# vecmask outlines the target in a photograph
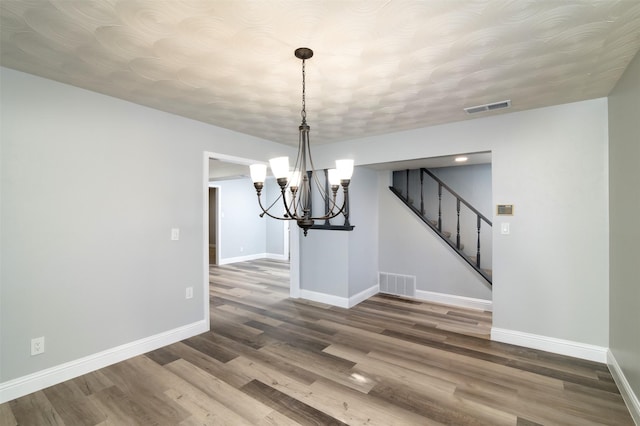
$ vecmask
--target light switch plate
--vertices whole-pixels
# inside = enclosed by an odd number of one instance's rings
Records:
[[[508,223],[501,223],[501,234],[504,235],[509,235],[510,233],[510,224]]]
[[[171,240],[175,241],[179,240],[180,232],[181,231],[177,228],[172,228],[171,231]]]

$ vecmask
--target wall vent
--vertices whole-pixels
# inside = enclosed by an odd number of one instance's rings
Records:
[[[473,114],[481,112],[490,111],[500,109],[507,108],[511,106],[511,100],[504,100],[506,101],[494,102],[496,103],[487,104],[476,106],[464,108],[467,114]]]
[[[382,293],[415,298],[416,288],[416,276],[405,275],[381,272],[379,272],[379,282],[380,292]]]

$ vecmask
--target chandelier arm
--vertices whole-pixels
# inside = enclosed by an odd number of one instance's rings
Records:
[[[329,201],[330,208],[328,212],[326,212],[326,215],[332,215],[331,218],[335,217],[340,214],[343,209],[346,202],[346,197],[343,201],[343,204],[339,211],[338,211],[336,215],[333,215],[333,210],[338,207],[337,202],[336,204],[337,196],[337,189],[336,191],[332,191],[332,195]],[[329,198],[329,194],[325,193],[326,197]]]
[[[318,220],[327,219],[331,219],[336,217],[340,215],[340,214],[344,214],[345,218],[348,219],[348,183],[341,185],[343,186],[343,190],[344,198],[342,205],[338,211],[333,214],[325,216],[327,217],[317,218],[313,218]],[[334,206],[337,206],[334,201]]]
[[[296,213],[295,206],[295,194],[293,195],[292,200],[292,206],[294,207],[294,211],[292,214],[290,207],[287,203],[286,196],[286,190],[287,186],[281,188],[281,195],[285,209],[286,213],[289,217],[284,219],[287,220],[297,220],[298,218],[297,211]]]
[[[333,193],[330,200],[329,201],[330,208],[329,210],[325,212],[325,216],[331,216],[333,213],[334,207],[336,207],[336,204],[337,192],[333,192]]]
[[[272,218],[279,220],[295,220],[299,219],[295,216],[291,216],[286,204],[285,189],[281,190],[281,194],[277,197],[275,201],[273,201],[269,207],[265,209],[262,203],[261,194],[258,195],[258,200],[259,206],[263,213],[260,214],[261,217],[265,215]],[[284,202],[287,213],[290,217],[279,217],[272,214],[268,211],[280,200],[282,198]]]
[[[267,209],[264,208],[260,199],[259,197],[259,205],[263,212],[263,213],[260,214],[261,217],[265,215],[266,215],[269,217],[280,220],[291,220],[288,218],[281,218],[273,215],[268,211],[273,205],[273,204]]]
[[[290,220],[286,218],[282,218],[272,215],[269,211],[276,203],[280,198],[282,196],[280,196],[266,209],[264,208],[260,194],[258,194],[258,199],[259,207],[261,208],[262,212],[260,215],[262,218],[265,214],[269,217],[280,220]]]
[[[291,213],[288,209],[288,214],[294,219],[298,220],[301,216],[298,211],[298,209],[297,205],[300,204],[300,197],[297,196],[299,189],[292,193],[292,198],[290,204],[290,208],[293,213]]]
[[[348,189],[349,188],[345,187],[344,195],[344,199],[342,205],[338,211],[334,215],[333,210],[339,206],[336,202],[337,196],[337,190],[333,192],[333,196],[330,197],[328,193],[322,188],[320,181],[316,174],[312,159],[309,160],[312,166],[313,172],[312,171],[314,181],[323,200],[327,200],[328,199],[331,207],[330,207],[329,211],[325,211],[324,215],[320,217],[312,217],[312,219],[317,220],[328,220],[336,217],[346,211],[346,206],[348,198]]]
[[[281,194],[265,209],[262,204],[261,197],[261,191],[262,193],[261,189],[258,193],[258,198],[259,204],[264,213],[271,217],[275,217],[274,216],[267,213],[282,197],[283,201],[287,199],[284,195],[284,191],[281,191]]]

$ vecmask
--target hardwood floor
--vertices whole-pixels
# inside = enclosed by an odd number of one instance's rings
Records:
[[[279,261],[261,260],[211,268],[211,331],[0,405],[0,426],[11,425],[409,425],[449,424],[454,425],[633,425],[631,418],[605,365],[488,341],[491,314],[378,295],[349,310],[314,303],[288,299],[288,264]]]

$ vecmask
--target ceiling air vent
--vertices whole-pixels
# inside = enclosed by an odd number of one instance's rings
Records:
[[[504,100],[506,101],[494,102],[496,103],[487,104],[476,106],[464,108],[467,114],[473,114],[481,112],[490,111],[500,109],[507,108],[511,106],[511,100]]]

